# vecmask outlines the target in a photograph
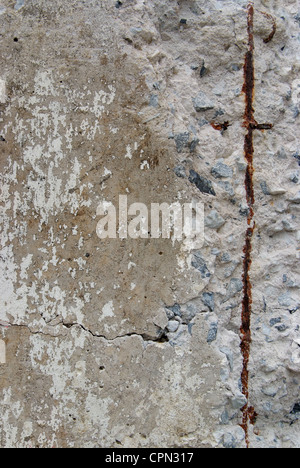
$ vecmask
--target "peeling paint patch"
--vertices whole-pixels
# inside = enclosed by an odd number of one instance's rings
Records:
[[[1,104],[5,104],[7,98],[6,91],[6,84],[5,80],[1,79],[0,80],[0,102]]]
[[[102,311],[102,315],[101,320],[108,317],[114,317],[114,310],[113,301],[109,301],[103,308]]]
[[[126,150],[127,151],[125,157],[126,158],[131,160],[132,158],[131,146],[129,145],[127,145]]]
[[[40,96],[50,96],[48,95],[56,96],[57,94],[55,90],[53,80],[51,75],[50,72],[46,71],[39,71],[36,76],[35,79],[35,93]]]
[[[141,171],[142,170],[146,169],[150,169],[150,166],[147,160],[146,160],[142,162],[140,166]]]
[[[31,254],[30,254],[25,258],[24,258],[21,264],[21,271],[20,275],[21,279],[26,279],[27,277],[27,270],[30,266],[32,262],[33,255]]]
[[[6,346],[4,341],[2,340],[0,340],[0,364],[6,364]]]

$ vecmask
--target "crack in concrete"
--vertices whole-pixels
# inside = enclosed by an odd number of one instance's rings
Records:
[[[163,343],[168,342],[168,339],[165,333],[165,331],[162,331],[162,333],[160,337],[155,338],[150,336],[146,334],[141,334],[133,332],[118,336],[112,339],[108,339],[105,335],[101,335],[93,332],[85,327],[81,324],[77,323],[67,323],[61,322],[61,323],[64,327],[69,329],[73,327],[74,326],[78,326],[91,335],[96,338],[101,338],[106,340],[107,341],[112,342],[118,339],[119,339],[136,336],[134,337],[140,337],[142,338],[144,342],[151,342],[156,343],[158,342]]]
[[[58,324],[52,325],[47,324],[47,326],[53,328],[61,325],[66,328],[70,329],[74,327],[78,327],[91,335],[95,338],[103,339],[108,342],[113,342],[119,339],[130,337],[138,337],[142,338],[144,342],[149,343],[168,343],[169,340],[166,334],[165,330],[162,330],[162,334],[157,338],[144,334],[135,333],[135,332],[123,334],[111,339],[107,338],[106,336],[95,333],[81,324],[76,322],[72,323],[66,323],[61,320]],[[31,334],[36,335],[40,335],[54,337],[61,337],[65,335],[59,333],[54,335],[41,330],[35,331],[28,325],[24,324],[16,324],[5,322],[5,325],[0,323],[0,327],[10,328],[17,327],[21,328],[25,328],[30,331]]]

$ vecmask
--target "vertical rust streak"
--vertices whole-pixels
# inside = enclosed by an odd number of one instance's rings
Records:
[[[242,428],[244,428],[247,447],[249,446],[248,427],[250,412],[253,413],[254,409],[249,406],[249,372],[248,368],[251,344],[251,323],[252,301],[252,288],[250,278],[250,271],[252,260],[251,261],[252,247],[252,238],[255,226],[247,229],[246,238],[244,249],[244,272],[243,276],[244,290],[244,295],[242,305],[242,322],[240,332],[241,330],[241,350],[243,358],[243,366],[241,378],[242,386],[242,391],[247,401],[245,405],[242,409]]]
[[[244,126],[247,131],[245,136],[244,149],[247,166],[245,177],[245,182],[246,196],[249,212],[247,221],[248,225],[245,237],[243,275],[243,293],[241,326],[240,330],[241,334],[241,344],[240,344],[243,360],[243,366],[241,378],[242,386],[242,391],[246,399],[246,403],[242,410],[242,423],[241,425],[244,430],[247,447],[249,447],[249,423],[254,424],[257,416],[254,408],[249,405],[249,361],[251,345],[252,284],[251,283],[250,272],[252,261],[252,240],[255,229],[254,210],[255,197],[253,180],[254,170],[254,148],[253,137],[255,129],[261,131],[273,129],[273,125],[269,123],[258,124],[255,119],[254,102],[255,80],[254,53],[254,7],[251,1],[248,6],[248,50],[245,56],[244,73],[244,82],[243,91],[245,95],[245,103]],[[274,19],[273,24],[273,30],[269,37],[263,42],[267,43],[271,41],[275,34],[276,30],[276,24]],[[267,17],[273,19],[270,14],[262,13]]]
[[[241,344],[240,344],[243,360],[243,366],[241,378],[242,384],[242,391],[247,401],[245,405],[242,409],[242,427],[244,430],[247,447],[249,447],[249,438],[248,427],[249,421],[253,420],[254,408],[249,406],[249,372],[248,368],[251,344],[251,323],[252,301],[252,287],[250,277],[252,246],[252,239],[255,227],[253,206],[255,201],[253,181],[254,166],[253,161],[254,154],[253,135],[254,130],[257,126],[254,116],[254,109],[253,105],[254,97],[255,80],[254,67],[254,36],[253,32],[254,10],[253,4],[251,2],[248,7],[248,51],[245,56],[244,75],[244,83],[243,90],[246,102],[244,120],[244,125],[247,130],[245,138],[244,147],[245,157],[247,161],[247,166],[245,178],[245,184],[247,203],[249,208],[248,221],[248,228],[246,232],[244,249],[243,282],[244,286],[243,291],[242,313],[240,330],[241,334]]]

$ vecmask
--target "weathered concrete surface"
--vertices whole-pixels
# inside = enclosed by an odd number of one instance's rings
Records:
[[[247,442],[242,424],[242,409],[247,402],[258,415],[248,422],[249,447],[299,447],[299,383],[300,379],[299,290],[299,40],[299,6],[296,1],[254,0],[255,118],[258,123],[272,123],[272,130],[254,131],[254,216],[256,225],[252,241],[251,284],[252,288],[251,349],[249,364],[249,395],[246,399],[241,382],[243,363],[240,332],[243,295],[243,260],[248,211],[245,188],[244,128],[245,96],[243,92],[245,55],[248,49],[247,1],[170,1],[166,0],[80,1],[0,1],[1,58],[0,91],[1,244],[0,351],[0,447],[246,447]],[[99,240],[96,233],[98,204],[104,200],[117,204],[119,195],[128,195],[129,202],[162,203],[201,201],[205,204],[205,244],[199,251],[192,243],[158,239]]]

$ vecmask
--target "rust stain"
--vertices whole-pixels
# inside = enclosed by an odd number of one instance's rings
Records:
[[[253,227],[247,229],[246,238],[246,242],[244,248],[244,272],[243,276],[244,290],[244,295],[242,305],[242,322],[240,330],[241,332],[241,343],[240,345],[243,358],[243,367],[241,377],[242,387],[242,391],[247,400],[247,402],[242,409],[242,423],[241,425],[244,430],[247,447],[249,447],[248,422],[250,420],[250,415],[254,413],[254,409],[249,406],[249,372],[248,368],[250,355],[251,341],[251,323],[252,301],[252,287],[250,277],[250,270],[252,262],[251,258],[252,250],[252,239],[255,227],[255,224]]]
[[[251,343],[251,323],[252,301],[252,288],[250,276],[252,245],[252,239],[255,227],[255,223],[251,228],[254,216],[253,208],[255,201],[253,179],[254,170],[253,161],[254,152],[253,137],[254,130],[257,125],[254,116],[254,109],[253,105],[255,85],[254,62],[254,35],[253,31],[254,17],[254,9],[253,4],[248,4],[248,51],[245,56],[244,73],[244,84],[243,89],[246,104],[244,118],[244,125],[247,129],[247,133],[245,137],[244,147],[245,157],[247,161],[247,166],[245,178],[246,197],[249,209],[248,220],[248,227],[245,238],[243,273],[243,282],[244,286],[243,290],[242,315],[242,322],[240,330],[241,334],[241,344],[240,344],[243,360],[243,367],[241,376],[242,386],[242,392],[246,398],[247,402],[242,409],[242,427],[245,433],[246,446],[249,447],[249,442],[248,423],[250,419],[250,415],[255,413],[254,409],[249,406],[249,372],[248,368],[249,362]]]
[[[251,346],[252,287],[250,273],[252,261],[252,241],[255,230],[254,210],[255,198],[253,178],[254,172],[254,146],[253,139],[254,131],[259,130],[261,131],[273,129],[273,125],[269,123],[258,124],[255,119],[254,101],[255,85],[254,46],[254,7],[252,1],[248,6],[248,20],[247,24],[248,40],[248,50],[245,56],[244,71],[244,80],[243,91],[245,95],[245,101],[244,126],[247,130],[244,143],[244,151],[247,162],[247,167],[245,177],[245,182],[246,196],[249,212],[247,221],[248,225],[245,237],[243,272],[243,294],[241,324],[240,332],[241,334],[241,341],[240,346],[243,359],[243,367],[241,377],[242,387],[242,391],[247,401],[245,405],[242,409],[242,422],[241,426],[244,430],[247,447],[249,447],[249,424],[255,424],[258,415],[253,407],[249,405],[249,362]],[[276,22],[274,26],[271,34],[265,42],[270,42],[274,36],[276,31]],[[273,18],[266,13],[265,16]]]
[[[273,17],[273,16],[265,12],[260,11],[260,13],[272,22],[272,30],[270,34],[267,38],[264,39],[264,43],[266,44],[270,42],[271,42],[275,35],[277,30],[277,26],[276,21]]]
[[[230,124],[228,121],[226,121],[222,124],[217,123],[213,121],[210,125],[216,130],[223,132],[227,130],[229,128]]]
[[[267,123],[261,124],[257,124],[257,123],[254,125],[251,124],[252,129],[255,130],[259,130],[263,131],[265,130],[269,130],[273,128],[273,124]]]

